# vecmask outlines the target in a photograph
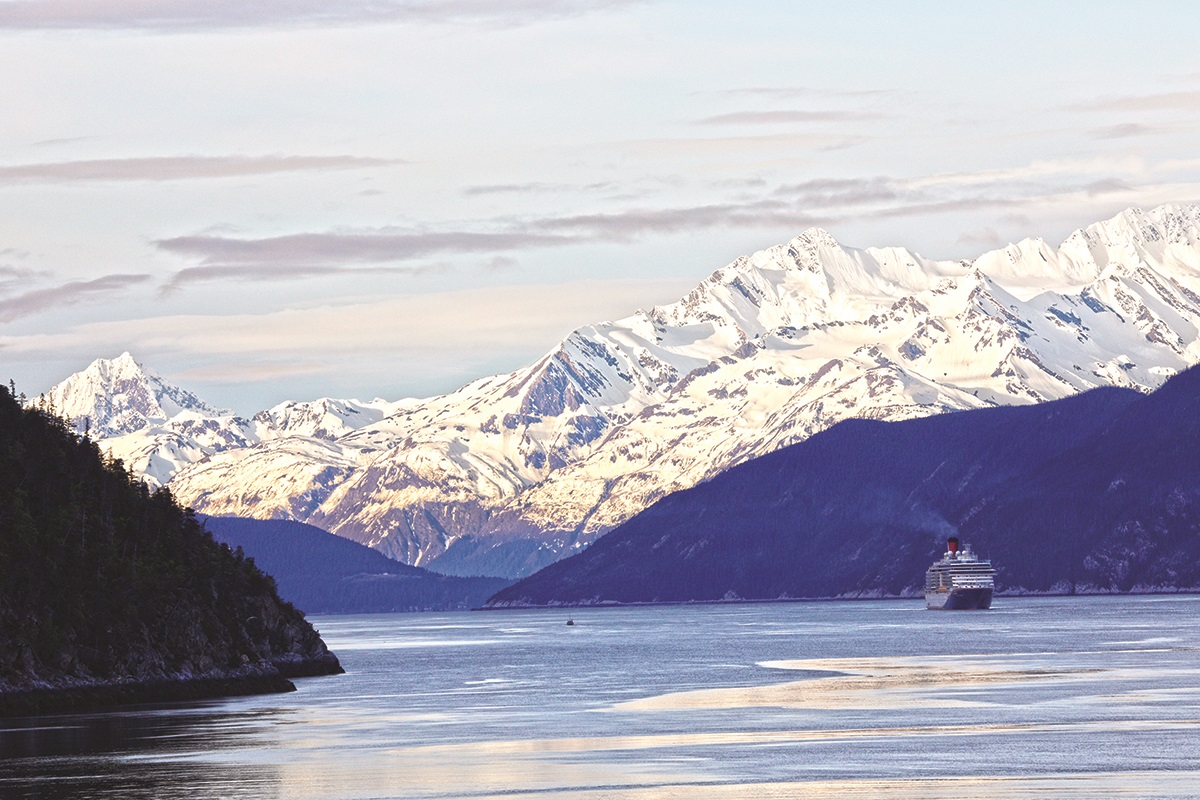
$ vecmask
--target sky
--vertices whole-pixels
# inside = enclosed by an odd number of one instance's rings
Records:
[[[0,0],[0,362],[21,391],[35,396],[88,363],[125,352],[211,403],[248,414],[289,399],[427,397],[532,363],[575,328],[678,299],[716,268],[820,225],[849,247],[903,246],[932,258],[968,258],[1032,235],[1058,244],[1074,230],[1132,207],[1200,201],[1200,9],[1191,2],[729,2],[628,0],[262,0]]]

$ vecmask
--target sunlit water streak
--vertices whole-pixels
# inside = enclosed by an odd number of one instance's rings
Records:
[[[747,798],[1200,798],[1200,596],[1123,598],[1000,599],[988,612],[928,612],[916,601],[816,603],[572,610],[573,627],[563,611],[325,617],[314,620],[347,669],[346,676],[301,680],[298,693],[92,715],[0,721],[0,798],[548,798],[641,800]]]

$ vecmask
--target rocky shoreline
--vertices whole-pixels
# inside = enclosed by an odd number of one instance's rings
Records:
[[[158,703],[175,703],[259,694],[285,693],[297,690],[291,679],[342,674],[344,670],[332,652],[317,658],[283,658],[269,664],[230,672],[136,680],[75,682],[65,685],[45,685],[0,689],[0,717],[36,716],[46,714],[83,713],[111,710],[124,706]]]

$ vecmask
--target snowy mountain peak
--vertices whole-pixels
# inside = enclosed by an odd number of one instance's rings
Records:
[[[137,362],[130,353],[126,352],[113,359],[96,359],[85,369],[68,377],[49,391],[46,396],[57,412],[74,423],[78,431],[88,430],[98,437],[116,436],[141,430],[152,424],[169,419],[186,410],[209,416],[216,416],[229,413],[212,406],[191,392],[169,383],[152,370],[147,369]]]
[[[797,257],[796,265],[807,266],[811,264],[819,266],[819,262],[815,257],[823,250],[837,250],[842,249],[842,245],[833,235],[823,228],[811,227],[792,239],[787,246]]]
[[[981,406],[1037,402],[1108,384],[1151,390],[1173,373],[1200,361],[1200,206],[1164,206],[1147,211],[1133,209],[1075,232],[1059,247],[1033,237],[969,260],[931,260],[902,247],[852,249],[817,227],[716,270],[680,300],[617,320],[581,326],[532,364],[511,374],[480,378],[450,394],[402,404],[328,400],[282,404],[240,424],[185,415],[109,441],[145,474],[170,482],[175,495],[205,513],[292,517],[369,544],[395,557],[459,574],[519,574],[584,545],[671,491],[694,485],[737,463],[801,440],[846,418],[901,419]],[[157,397],[126,355],[109,363],[108,381],[117,373]],[[117,391],[103,387],[98,403],[116,404]],[[98,367],[91,383],[107,387]]]
[[[388,402],[378,398],[368,402],[328,398],[322,398],[309,402],[288,401],[255,415],[254,419],[263,429],[263,438],[276,438],[290,436],[305,436],[325,440],[334,440],[364,426],[378,422],[415,401]]]
[[[1017,295],[1027,299],[1045,291],[1077,291],[1101,278],[1109,272],[1151,262],[1169,262],[1174,255],[1194,258],[1194,252],[1200,245],[1200,205],[1163,205],[1147,211],[1137,208],[1128,209],[1107,220],[1095,223],[1074,232],[1056,249],[1041,238],[1031,238],[982,255],[972,263],[987,275],[998,280]]]
[[[1146,210],[1139,208],[1130,208],[1105,221],[1099,222],[1084,228],[1082,232],[1107,245],[1130,244],[1145,246],[1158,243],[1195,244],[1200,240],[1200,205],[1186,204],[1169,204]]]

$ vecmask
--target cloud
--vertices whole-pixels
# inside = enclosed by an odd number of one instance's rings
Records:
[[[808,87],[745,87],[732,89],[718,90],[716,94],[733,97],[745,97],[770,100],[791,101],[816,97],[831,98],[852,98],[877,97],[892,94],[892,90],[880,89],[856,90],[837,90],[819,89]]]
[[[1135,191],[1131,184],[1120,178],[1104,175],[1103,170],[1124,166],[1124,172],[1137,174],[1143,165],[1138,161],[1089,160],[1085,161],[1035,162],[1026,166],[966,173],[946,173],[906,178],[875,177],[846,179],[818,179],[777,187],[775,195],[790,200],[797,209],[811,209],[839,220],[886,219],[1017,208],[1029,203],[1082,195],[1089,197],[1112,193],[1127,193]],[[981,234],[966,234],[958,240],[959,244],[991,244],[993,231],[987,229]],[[1026,218],[1024,228],[1032,223]]]
[[[1200,108],[1200,91],[1181,91],[1165,93],[1136,95],[1098,100],[1074,106],[1072,110],[1092,112],[1139,112],[1173,110],[1181,110],[1194,111]]]
[[[1136,137],[1159,134],[1163,131],[1158,128],[1137,123],[1125,123],[1104,128],[1094,129],[1091,133],[1094,138],[1103,139],[1110,139]]]
[[[766,110],[764,111],[747,111],[727,113],[707,117],[694,121],[699,125],[742,125],[781,124],[859,121],[879,119],[881,115],[864,112],[828,110],[821,111],[799,110]]]
[[[224,235],[202,234],[157,240],[153,243],[162,251],[199,262],[175,273],[161,290],[166,294],[192,283],[215,280],[268,280],[297,279],[352,272],[411,272],[430,268],[407,263],[441,255],[490,255],[490,268],[507,268],[516,263],[502,254],[591,242],[623,242],[643,236],[672,234],[721,226],[802,226],[821,224],[824,220],[797,212],[793,204],[773,197],[744,202],[685,207],[632,209],[616,212],[550,217],[507,223],[507,227],[489,231],[440,231],[355,230],[331,232],[311,232],[256,239]]]
[[[31,147],[55,147],[77,143],[94,139],[94,137],[86,136],[81,136],[77,137],[54,138],[35,141],[31,143]]]
[[[1091,182],[1082,187],[1087,194],[1094,196],[1100,194],[1130,192],[1134,191],[1134,187],[1123,181],[1115,178],[1108,178]]]
[[[463,194],[468,195],[513,194],[530,194],[561,191],[569,187],[564,185],[539,182],[530,182],[517,184],[498,184],[470,186],[463,190]]]
[[[619,212],[579,215],[545,219],[535,223],[537,230],[561,232],[570,231],[586,236],[594,240],[623,241],[646,235],[673,234],[722,226],[749,226],[760,227],[782,225],[789,226],[822,224],[822,220],[799,213],[792,204],[769,198],[744,202],[657,209],[633,209]]]
[[[528,182],[526,183],[478,185],[466,187],[462,193],[469,196],[478,196],[496,194],[536,194],[583,191],[588,192],[609,191],[619,188],[617,184],[610,182],[600,182],[583,185],[579,185],[539,182]]]
[[[1037,198],[1028,196],[1022,197],[982,195],[940,199],[927,202],[908,203],[889,208],[879,209],[870,212],[864,216],[878,218],[890,218],[916,216],[931,214],[958,213],[969,211],[985,211],[1020,206],[1032,199]]]
[[[486,272],[497,272],[515,270],[520,266],[520,262],[516,259],[504,256],[496,256],[485,263],[482,267]]]
[[[414,232],[368,230],[322,233],[303,233],[256,239],[211,235],[182,236],[153,242],[163,251],[197,259],[198,264],[175,273],[160,291],[169,293],[191,283],[216,280],[274,280],[318,277],[335,273],[411,273],[445,269],[441,266],[415,265],[403,263],[443,254],[486,254],[569,244],[576,240],[563,235],[516,231],[486,232]]]
[[[334,272],[340,275],[365,274],[404,274],[413,275],[446,270],[445,265],[410,265],[387,267],[333,267],[325,265],[283,263],[279,264],[235,265],[204,265],[186,268],[176,272],[159,289],[159,296],[168,296],[188,285],[204,282],[225,280],[230,281],[275,281],[325,277]]]
[[[6,293],[12,287],[21,288],[25,287],[29,281],[39,278],[48,277],[48,273],[25,267],[20,267],[10,264],[0,263],[0,293]],[[0,256],[11,254],[15,255],[20,251],[6,251],[0,250]]]
[[[686,157],[712,157],[761,158],[764,151],[794,159],[807,151],[821,151],[826,152],[851,148],[873,141],[876,134],[845,134],[833,132],[790,132],[749,135],[680,137],[616,141],[601,145],[607,149],[619,150],[624,154],[655,160]]]
[[[395,23],[471,23],[517,25],[548,19],[571,17],[607,8],[626,6],[637,0],[464,0],[276,0],[272,2],[247,2],[243,0],[9,0],[0,3],[0,29],[21,30],[73,30],[86,29],[145,30],[166,32],[285,26],[293,27]]]
[[[984,229],[961,235],[957,240],[958,243],[975,247],[980,247],[986,249],[996,249],[1004,246],[1006,242],[994,228],[986,227]]]
[[[0,299],[24,291],[32,281],[50,276],[47,272],[36,270],[26,267],[20,267],[9,264],[0,263]],[[4,251],[0,251],[1,256]]]
[[[0,166],[0,183],[77,182],[164,181],[223,178],[303,171],[333,171],[388,166],[404,163],[398,160],[340,155],[334,156],[184,156],[83,160]]]
[[[304,263],[333,266],[349,263],[383,263],[409,260],[441,253],[488,253],[571,243],[560,236],[521,232],[411,232],[380,230],[324,233],[303,233],[256,239],[247,239],[210,235],[185,236],[159,240],[154,243],[164,251],[201,258],[206,266],[247,266]]]
[[[354,229],[326,232],[304,232],[265,238],[248,238],[225,232],[210,232],[155,241],[160,250],[193,262],[168,280],[164,293],[200,281],[300,279],[354,271],[400,273],[433,270],[428,261],[434,257],[483,256],[486,270],[509,269],[525,251],[594,243],[626,243],[645,237],[678,235],[721,228],[795,231],[814,226],[833,228],[846,223],[972,212],[1017,211],[1032,203],[1132,193],[1147,168],[1142,158],[1100,158],[1032,162],[1007,168],[905,177],[816,178],[772,187],[757,181],[738,184],[728,200],[704,204],[627,207],[612,211],[519,218],[482,219],[460,230],[440,231],[383,229]],[[540,190],[542,183],[502,188]]]
[[[912,195],[912,190],[903,186],[901,182],[882,176],[878,177],[842,179],[815,179],[799,183],[780,186],[775,191],[776,196],[788,196],[796,203],[809,207],[835,207],[892,202],[901,199],[903,194]]]
[[[5,323],[49,309],[86,302],[106,295],[119,293],[133,286],[149,281],[151,276],[144,274],[112,274],[89,280],[73,281],[58,286],[32,290],[0,301],[0,322]]]
[[[1015,188],[1027,188],[1049,181],[1062,181],[1075,176],[1110,175],[1114,173],[1141,174],[1147,169],[1144,159],[1136,156],[1100,156],[1086,159],[1038,159],[1022,165],[965,172],[936,173],[931,175],[905,179],[909,186],[934,188],[1003,186]]]

